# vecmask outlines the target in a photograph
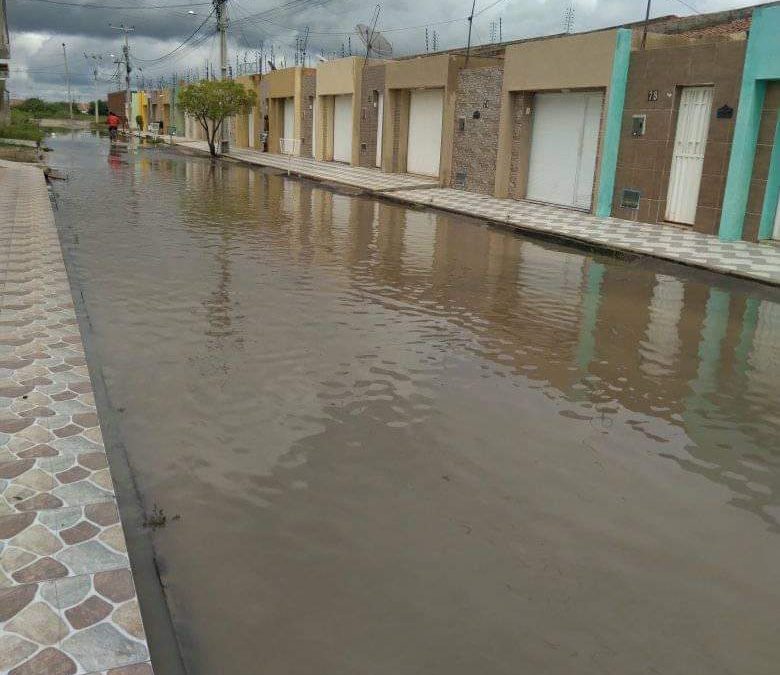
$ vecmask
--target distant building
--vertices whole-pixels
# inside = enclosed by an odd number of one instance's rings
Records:
[[[6,81],[9,75],[10,44],[7,17],[6,0],[0,0],[0,123],[4,122],[8,116],[10,107],[9,102],[9,95],[6,88]]]

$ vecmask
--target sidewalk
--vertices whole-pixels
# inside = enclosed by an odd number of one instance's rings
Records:
[[[284,156],[243,148],[232,150],[228,156],[247,163],[287,170],[289,165],[294,174],[349,185],[408,204],[421,205],[458,213],[506,225],[516,230],[544,234],[567,242],[650,256],[774,285],[780,285],[780,243],[721,242],[716,236],[701,234],[686,227],[640,223],[613,218],[603,218],[564,208],[495,197],[435,186],[430,178],[401,174],[384,173],[377,169],[358,168],[336,163],[296,157],[291,162]],[[209,152],[206,142],[174,138],[175,143],[195,150]]]
[[[90,380],[56,228],[43,175],[37,168],[0,161],[0,673],[23,675],[38,673],[137,675],[152,675],[148,650]]]

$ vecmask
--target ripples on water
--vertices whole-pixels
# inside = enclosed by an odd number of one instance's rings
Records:
[[[192,673],[647,673],[776,673],[779,581],[778,433],[780,429],[780,305],[775,291],[644,259],[632,263],[530,240],[467,219],[334,192],[311,183],[149,148],[128,159],[83,136],[54,140],[56,162],[72,168],[72,179],[59,189],[59,220],[96,334],[92,361],[102,367],[144,499],[183,517],[155,539],[188,665]]]

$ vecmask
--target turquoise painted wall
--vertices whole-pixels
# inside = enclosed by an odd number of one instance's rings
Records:
[[[770,239],[773,235],[775,215],[778,207],[778,198],[780,195],[780,116],[779,116],[775,132],[775,141],[771,157],[763,206],[759,229],[759,239]]]
[[[754,10],[745,60],[739,104],[735,126],[719,231],[720,239],[726,241],[741,240],[755,154],[760,121],[767,81],[780,78],[780,6],[758,8]],[[762,230],[764,227],[764,220],[762,215]]]
[[[631,29],[619,29],[617,33],[608,98],[604,131],[599,186],[596,204],[595,215],[602,217],[611,216],[616,170],[622,123],[631,47]]]

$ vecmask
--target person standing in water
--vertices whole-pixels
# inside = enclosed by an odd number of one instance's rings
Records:
[[[107,122],[109,130],[109,134],[111,142],[115,142],[117,138],[118,132],[118,127],[121,121],[119,117],[111,111],[108,112]]]

